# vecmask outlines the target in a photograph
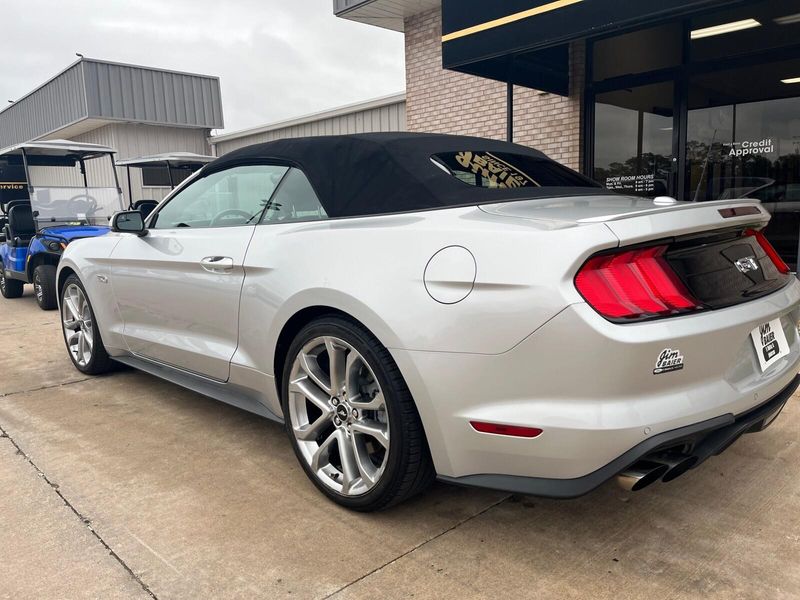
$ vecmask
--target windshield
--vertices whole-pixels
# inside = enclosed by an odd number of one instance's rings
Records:
[[[32,155],[28,157],[29,165],[28,171],[32,188],[31,203],[38,229],[54,225],[72,224],[81,225],[107,225],[110,218],[114,213],[123,209],[123,199],[117,187],[111,154],[104,154],[83,160],[73,157],[63,158],[63,164],[58,164],[58,157],[46,155]]]
[[[66,187],[35,187],[31,198],[31,205],[39,229],[53,225],[64,224],[70,224],[107,225],[110,218],[114,213],[123,209],[122,197],[118,189],[114,187],[88,188]]]

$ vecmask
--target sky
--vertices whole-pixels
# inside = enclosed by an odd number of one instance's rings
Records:
[[[3,28],[0,45],[0,103],[18,99],[75,61],[77,51],[87,57],[218,76],[220,80],[226,133],[404,91],[405,84],[403,34],[334,17],[330,0],[2,0]]]

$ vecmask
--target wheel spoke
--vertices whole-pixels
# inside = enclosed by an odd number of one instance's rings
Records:
[[[303,426],[293,427],[297,439],[304,441],[312,441],[316,439],[325,428],[331,424],[330,416],[327,414],[323,414],[312,423]]]
[[[374,397],[370,399],[365,398],[362,402],[363,394],[359,393],[349,400],[349,402],[352,406],[361,410],[378,410],[385,407],[385,400],[382,393],[379,390]]]
[[[331,409],[328,402],[329,398],[327,393],[319,388],[315,380],[309,376],[299,378],[291,382],[289,387],[289,391],[299,393],[310,401],[326,415],[330,416]]]
[[[317,385],[321,389],[329,396],[332,392],[330,382],[321,371],[317,362],[316,359],[310,356],[305,352],[301,352],[298,358],[302,369]]]
[[[80,328],[80,324],[78,321],[74,320],[64,320],[63,322],[65,329],[72,331],[76,331]]]
[[[359,476],[359,471],[357,463],[355,449],[346,433],[341,430],[336,431],[339,452],[342,468],[342,473],[343,477],[342,484],[342,493],[348,494]]]
[[[330,447],[338,440],[335,433],[329,436],[322,442],[313,454],[310,461],[311,468],[316,472],[330,464]]]
[[[376,421],[366,421],[356,421],[352,423],[351,430],[354,432],[372,437],[381,444],[384,448],[389,449],[388,427]]]
[[[73,298],[68,295],[64,295],[64,305],[71,318],[71,321],[79,321],[80,317],[77,307]]]
[[[67,342],[70,347],[75,346],[79,340],[81,333],[79,329],[73,329],[71,334],[67,338]]]
[[[86,348],[89,353],[91,353],[93,348],[93,330],[88,326],[83,329],[83,335]]]
[[[78,353],[78,357],[79,361],[83,361],[85,358],[85,336],[82,330],[78,332],[78,339],[77,343]]]
[[[368,455],[364,450],[359,448],[356,438],[356,436],[351,436],[350,441],[354,454],[358,470],[361,478],[373,486],[377,481],[378,472],[370,460]]]
[[[332,338],[327,337],[325,340],[325,346],[328,354],[330,374],[330,385],[332,395],[337,396],[343,391],[345,384],[346,355],[347,350],[334,342]]]

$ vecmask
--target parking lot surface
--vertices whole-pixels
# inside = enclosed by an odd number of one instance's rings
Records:
[[[493,598],[800,598],[800,407],[794,398],[774,425],[762,434],[743,437],[727,452],[668,485],[658,484],[632,495],[610,483],[580,500],[556,501],[438,485],[423,496],[386,512],[366,515],[346,511],[325,500],[303,475],[281,426],[129,369],[91,379],[72,369],[61,338],[57,312],[41,312],[29,292],[22,300],[0,300],[0,488],[0,598]]]

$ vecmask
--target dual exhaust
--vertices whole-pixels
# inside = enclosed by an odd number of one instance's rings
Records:
[[[629,468],[617,475],[617,483],[624,489],[631,491],[638,491],[660,480],[665,483],[672,481],[694,467],[698,461],[698,457],[688,455],[666,454],[649,457],[636,463]]]

